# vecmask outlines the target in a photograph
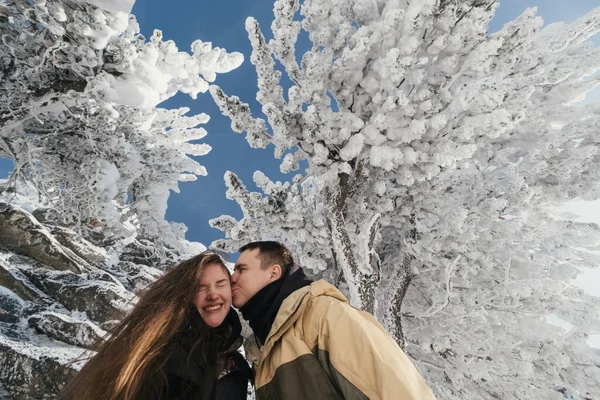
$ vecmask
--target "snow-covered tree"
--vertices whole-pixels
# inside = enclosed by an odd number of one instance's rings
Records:
[[[157,104],[179,92],[187,93],[194,98],[200,93],[206,92],[218,73],[225,73],[239,66],[243,59],[240,53],[229,53],[199,40],[192,44],[191,54],[179,51],[174,42],[162,40],[162,33],[156,30],[148,41],[141,35],[135,17],[129,14],[134,1],[68,0],[29,1],[25,0],[3,0],[0,4],[0,155],[12,159],[15,168],[5,189],[23,182],[33,182],[48,209],[45,218],[77,229],[96,242],[134,234],[175,248],[182,243],[184,227],[167,223],[164,218],[170,189],[178,192],[178,181],[190,181],[207,172],[189,156],[201,156],[211,150],[208,145],[189,142],[203,138],[207,131],[197,126],[208,121],[208,115],[186,116],[187,109],[171,110],[156,108]]]
[[[274,7],[273,38],[268,43],[254,18],[245,23],[253,49],[251,60],[258,74],[258,100],[268,121],[252,116],[248,105],[212,85],[211,94],[238,133],[245,131],[252,147],[273,145],[283,173],[295,170],[305,161],[309,168],[290,183],[272,182],[258,171],[253,178],[263,193],[250,193],[233,173],[226,173],[227,196],[239,203],[244,215],[240,221],[225,215],[210,222],[227,236],[213,244],[231,252],[249,240],[278,239],[291,246],[300,262],[315,274],[335,282],[349,294],[352,304],[375,314],[405,347],[440,398],[595,398],[600,396],[600,356],[586,344],[587,335],[600,329],[597,312],[600,301],[570,284],[581,266],[596,267],[600,258],[589,251],[600,244],[599,226],[554,219],[548,214],[552,207],[573,199],[598,200],[600,105],[572,106],[600,82],[593,74],[600,69],[600,51],[585,41],[600,30],[600,7],[572,24],[544,24],[531,8],[494,34],[487,31],[498,4],[493,0],[385,0],[317,1],[277,0]],[[307,32],[313,47],[297,62],[295,48],[301,29]],[[546,322],[556,316],[573,324],[568,332]],[[279,80],[284,72],[293,83],[285,91]]]
[[[199,125],[208,121],[208,115],[186,116],[188,109],[166,110],[155,106],[180,91],[194,97],[206,91],[218,74],[230,71],[243,61],[240,53],[229,54],[207,42],[194,41],[190,54],[179,51],[173,42],[164,40],[157,30],[148,41],[138,33],[140,28],[131,12],[133,0],[0,0],[0,156],[12,159],[15,168],[8,180],[0,180],[0,398],[29,399],[54,398],[82,363],[81,353],[92,348],[131,308],[138,293],[181,258],[204,249],[203,244],[187,242],[184,237],[185,225],[169,223],[164,219],[169,191],[178,191],[178,182],[193,180],[207,171],[190,157],[208,153],[209,145],[193,143],[207,134]]]

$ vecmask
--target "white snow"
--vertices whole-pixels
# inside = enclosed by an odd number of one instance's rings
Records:
[[[79,1],[91,4],[101,9],[113,12],[122,12],[130,14],[133,8],[135,0],[77,0]]]
[[[546,322],[552,325],[562,328],[565,332],[569,332],[570,330],[574,328],[574,325],[557,316],[556,314],[548,314],[545,318]]]
[[[112,89],[110,100],[117,103],[144,108],[152,108],[161,102],[173,96],[179,91],[188,94],[195,99],[199,93],[206,92],[218,73],[226,73],[238,67],[243,61],[243,54],[235,52],[229,54],[223,49],[217,47],[213,49],[211,43],[197,41],[192,44],[192,54],[180,52],[172,41],[162,42],[162,32],[156,29],[151,39],[131,62],[127,70],[122,71],[122,75],[116,78],[107,78]],[[205,117],[199,117],[198,123],[205,123],[208,119],[206,114],[201,114]]]
[[[107,199],[113,199],[118,193],[119,189],[117,185],[120,178],[120,174],[118,169],[114,163],[109,162],[105,160],[97,160],[100,178],[96,184],[97,189],[104,192]]]
[[[584,223],[594,223],[600,226],[600,199],[594,201],[574,200],[564,204],[557,209],[562,214],[557,217]],[[569,214],[567,216],[563,213]]]
[[[10,298],[22,306],[26,303],[16,294],[11,290],[3,286],[0,286],[0,294],[2,294]]]
[[[0,343],[9,347],[19,353],[33,359],[40,360],[45,357],[52,358],[62,364],[66,364],[72,361],[81,355],[85,351],[82,349],[67,345],[57,341],[52,340],[41,335],[32,335],[32,339],[36,341],[28,342],[16,341],[2,335],[0,335]],[[74,367],[80,367],[82,364],[74,364]]]
[[[593,201],[573,200],[557,208],[557,210],[552,216],[557,219],[573,221],[585,223],[593,223],[600,226],[600,200]],[[600,266],[594,268],[580,267],[580,273],[577,278],[571,281],[573,285],[582,289],[592,295],[600,297]],[[600,255],[600,251],[578,247],[577,250]]]
[[[582,289],[592,295],[600,297],[600,266],[594,268],[588,268],[582,267],[580,273],[575,280],[571,281],[573,285]]]
[[[593,334],[588,336],[587,342],[589,346],[595,349],[600,349],[600,334]]]
[[[144,108],[152,108],[162,101],[160,93],[161,86],[152,87],[147,82],[153,79],[143,79],[134,74],[124,74],[116,79],[111,86],[116,96],[110,100],[120,104]],[[159,76],[158,74],[154,74],[154,76]]]

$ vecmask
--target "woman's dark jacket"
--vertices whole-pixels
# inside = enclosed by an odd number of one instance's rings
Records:
[[[237,350],[242,345],[241,326],[237,313],[231,309],[222,325],[213,329],[208,329],[204,324],[199,314],[195,312],[190,325],[182,330],[172,341],[169,358],[164,366],[167,380],[164,394],[160,399],[195,400],[245,400],[247,396],[248,381],[252,379],[252,372],[247,362]],[[206,335],[205,345],[196,345],[198,338]]]

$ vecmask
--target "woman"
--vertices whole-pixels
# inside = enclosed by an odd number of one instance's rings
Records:
[[[98,352],[81,370],[59,395],[59,399],[112,400],[179,399],[236,400],[246,399],[247,384],[252,374],[247,363],[236,350],[241,344],[241,325],[237,314],[231,307],[231,291],[230,274],[219,255],[211,251],[206,251],[177,265],[147,288],[130,314],[113,329],[109,338],[98,346]]]

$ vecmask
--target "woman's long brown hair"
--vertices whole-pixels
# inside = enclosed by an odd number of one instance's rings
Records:
[[[97,354],[91,358],[61,392],[58,399],[80,400],[133,400],[153,398],[162,392],[166,379],[162,371],[168,355],[168,346],[170,341],[186,322],[193,299],[197,292],[204,266],[215,263],[220,264],[225,272],[230,275],[219,254],[212,251],[206,251],[175,266],[154,282],[143,292],[134,308],[121,322],[112,329],[108,338],[97,345]]]

